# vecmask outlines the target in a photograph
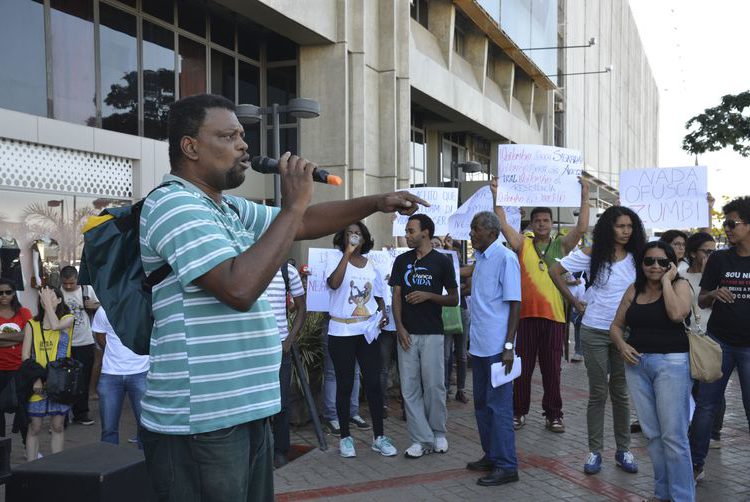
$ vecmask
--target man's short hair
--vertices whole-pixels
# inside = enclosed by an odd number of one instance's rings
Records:
[[[534,222],[533,221],[534,219],[537,214],[545,214],[545,213],[549,214],[551,220],[552,218],[553,220],[553,214],[551,208],[547,207],[535,207],[531,212],[530,217],[530,221]]]
[[[60,271],[60,275],[62,279],[77,279],[78,275],[78,272],[75,267],[68,265],[69,266],[64,266]]]
[[[420,224],[420,231],[427,230],[429,238],[432,239],[434,236],[435,230],[435,226],[433,220],[428,216],[424,214],[414,214],[409,217],[407,221],[417,220]]]
[[[746,223],[750,223],[750,196],[743,196],[734,199],[725,205],[722,209],[725,215],[731,212],[737,212],[742,221]]]
[[[173,103],[170,107],[168,118],[168,133],[170,166],[174,170],[178,170],[183,157],[181,146],[181,139],[185,136],[196,137],[200,127],[204,122],[207,110],[211,108],[223,108],[234,112],[236,108],[234,103],[223,96],[208,94],[200,94],[181,99]]]
[[[495,232],[498,237],[501,232],[501,227],[500,222],[497,216],[494,212],[487,211],[483,211],[475,214],[472,220],[472,226],[475,225],[481,226],[483,228]]]

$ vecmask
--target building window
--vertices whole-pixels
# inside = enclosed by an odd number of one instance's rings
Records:
[[[426,143],[424,130],[412,126],[411,130],[410,153],[410,187],[421,186],[426,186],[427,181],[426,176]]]
[[[44,7],[42,1],[20,0],[4,0],[0,22],[0,66],[3,70],[0,74],[0,107],[47,117],[47,91],[44,20]]]
[[[428,28],[428,0],[411,0],[411,17],[417,21],[421,25],[426,28]]]
[[[135,17],[103,4],[100,7],[100,37],[101,103],[102,128],[123,133],[138,134],[138,111],[139,95],[138,91],[137,34]]]
[[[471,21],[464,15],[457,11],[456,12],[454,26],[454,42],[453,47],[455,52],[463,57],[465,53],[466,36],[471,32]]]
[[[168,115],[169,106],[175,99],[175,69],[174,34],[167,29],[143,20],[143,43],[142,47],[143,69],[143,94],[144,136],[154,139],[163,140],[167,138],[166,120]]]

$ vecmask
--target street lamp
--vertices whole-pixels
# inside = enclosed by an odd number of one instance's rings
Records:
[[[280,147],[280,136],[279,115],[282,113],[289,113],[294,117],[300,119],[317,118],[320,114],[320,103],[312,99],[304,98],[293,98],[285,105],[280,105],[276,103],[266,107],[260,107],[249,104],[239,104],[236,109],[236,114],[240,122],[244,125],[257,123],[266,115],[271,115],[273,128],[273,141],[272,156],[277,159],[281,156]],[[280,177],[277,173],[274,177],[274,206],[279,207],[281,198],[280,189]]]

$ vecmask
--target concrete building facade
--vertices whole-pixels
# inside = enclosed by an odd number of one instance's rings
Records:
[[[65,261],[75,263],[80,244],[78,231],[85,214],[145,196],[169,169],[163,118],[170,102],[201,91],[222,94],[236,102],[265,106],[302,96],[320,102],[320,117],[301,121],[285,114],[281,118],[281,146],[312,160],[345,180],[343,187],[316,186],[315,201],[339,199],[416,186],[459,186],[464,199],[489,179],[499,143],[555,144],[557,101],[564,101],[564,146],[584,150],[588,171],[606,184],[616,183],[617,169],[656,163],[656,91],[625,0],[616,0],[612,11],[598,7],[598,2],[578,0],[312,0],[9,0],[0,6],[0,64],[19,69],[0,78],[0,211],[0,223],[9,234],[17,234],[27,287],[30,267],[29,244],[48,235],[66,246]],[[572,52],[525,53],[528,44],[553,44],[595,35],[602,41],[596,59],[587,49],[581,62]],[[568,80],[560,92],[554,70],[591,69],[606,60],[634,71],[611,74],[611,78]],[[273,199],[272,177],[251,173],[236,193],[258,202]],[[246,128],[252,154],[271,152],[269,118]],[[367,220],[379,247],[392,242],[389,217],[379,214]],[[329,246],[329,239],[294,247],[295,258],[304,261],[308,246]],[[482,166],[480,172],[464,173],[460,165],[473,160]]]

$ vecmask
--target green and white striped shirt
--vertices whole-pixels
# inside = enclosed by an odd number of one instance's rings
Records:
[[[281,358],[281,347],[275,317],[265,294],[246,312],[238,312],[192,282],[226,260],[237,256],[255,243],[278,214],[278,209],[257,204],[226,194],[220,206],[195,186],[179,177],[166,175],[163,182],[176,182],[155,191],[146,198],[141,215],[140,228],[141,257],[147,275],[168,262],[173,271],[153,289],[153,305],[154,323],[150,346],[150,367],[145,395],[142,400],[142,425],[149,430],[167,434],[192,434],[208,432],[271,416],[280,411],[279,369]],[[228,206],[227,201],[239,210],[239,216]]]

